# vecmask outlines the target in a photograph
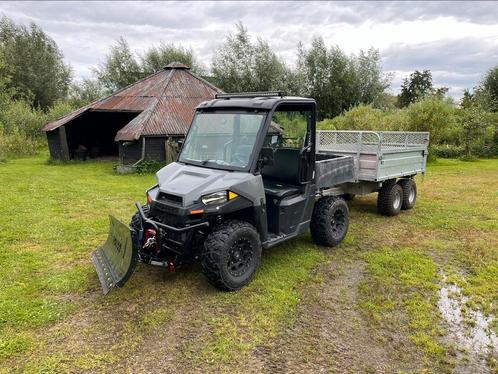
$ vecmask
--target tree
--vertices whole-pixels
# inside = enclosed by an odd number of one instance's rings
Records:
[[[4,54],[0,49],[0,109],[5,108],[7,104],[11,99],[14,93],[12,88],[10,88],[11,76],[10,68],[7,63]]]
[[[310,49],[304,52],[304,74],[306,82],[307,95],[314,98],[320,108],[320,118],[331,118],[348,109],[348,107],[354,105],[351,101],[352,94],[354,90],[354,70],[351,69],[352,65],[348,57],[337,47],[332,48],[328,50],[322,38],[315,38]]]
[[[372,49],[366,52],[361,51],[358,56],[354,55],[347,56],[338,46],[327,48],[322,38],[314,38],[310,50],[305,50],[302,45],[298,46],[298,69],[303,77],[304,85],[303,91],[305,95],[315,98],[320,108],[320,118],[332,118],[359,104],[369,104],[380,105],[385,97],[385,91],[389,85],[390,77],[383,74],[380,63],[380,56],[377,50]]]
[[[401,91],[398,97],[398,105],[401,107],[406,107],[410,104],[414,103],[433,93],[433,89],[432,74],[429,70],[425,70],[421,72],[417,70],[411,74],[409,78],[404,79],[401,87]]]
[[[80,82],[74,82],[71,86],[69,92],[69,101],[73,107],[80,107],[86,105],[103,97],[106,95],[106,91],[99,81],[94,79],[85,78]]]
[[[92,70],[102,86],[110,92],[114,92],[131,84],[142,78],[144,74],[135,56],[130,49],[126,40],[121,36],[112,47],[109,53],[105,58],[104,62]]]
[[[380,106],[385,104],[386,97],[385,94],[386,89],[390,86],[391,76],[383,73],[381,64],[381,60],[379,51],[371,47],[367,52],[361,51],[355,61],[356,75],[356,80],[357,84],[356,89],[356,94],[358,103],[371,103],[375,106]]]
[[[285,65],[275,53],[271,49],[267,42],[260,38],[257,39],[256,43],[251,42],[250,36],[242,23],[237,23],[237,33],[227,35],[225,42],[215,53],[212,64],[212,70],[213,80],[216,85],[228,92],[266,91],[282,89],[284,86],[287,69]]]
[[[15,24],[6,17],[1,17],[0,22],[0,48],[3,52],[6,62],[10,69],[10,86],[16,90],[16,98],[29,98],[33,105],[46,109],[59,99],[65,98],[71,79],[71,68],[64,63],[62,54],[54,40],[44,33],[36,24],[32,23],[27,27]]]
[[[494,112],[498,111],[498,66],[495,66],[488,71],[485,76],[481,85],[480,90],[481,91],[480,96],[486,101],[485,105],[486,105],[488,109]]]
[[[104,88],[105,93],[111,93],[127,86],[163,68],[168,64],[172,62],[180,62],[188,66],[195,72],[199,74],[203,73],[202,65],[198,63],[192,50],[183,47],[161,42],[159,46],[148,49],[142,56],[132,52],[126,40],[121,36],[111,47],[109,54],[107,54],[103,62],[97,67],[92,69],[96,79],[93,89],[89,86],[90,82],[86,82],[86,88],[94,90],[97,88],[95,84],[99,85]]]
[[[477,104],[460,111],[460,121],[463,128],[463,140],[465,152],[465,157],[470,158],[474,156],[475,149],[478,146],[484,146],[484,137],[486,130],[489,125],[489,115]]]
[[[460,106],[464,109],[467,109],[472,107],[476,105],[476,95],[475,93],[471,93],[468,89],[465,89],[463,93],[463,96],[460,102]]]
[[[179,62],[184,64],[191,68],[194,73],[201,74],[203,73],[203,68],[197,61],[192,50],[193,49],[188,49],[181,46],[175,46],[174,44],[161,42],[158,47],[153,47],[146,51],[141,58],[141,67],[144,74],[147,75],[154,73],[170,63],[175,62]]]

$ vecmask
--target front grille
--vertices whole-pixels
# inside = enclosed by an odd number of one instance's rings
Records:
[[[158,203],[153,204],[152,208],[154,211],[158,211],[162,213],[166,213],[172,215],[178,215],[180,212],[180,208],[178,207],[173,206],[158,202]]]
[[[179,196],[167,193],[161,192],[158,197],[158,200],[163,201],[167,201],[172,202],[178,204],[183,204],[183,200],[182,196]]]

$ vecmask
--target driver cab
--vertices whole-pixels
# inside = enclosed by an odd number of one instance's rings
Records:
[[[312,182],[314,168],[315,154],[313,141],[315,134],[314,124],[315,109],[314,104],[282,103],[272,112],[271,120],[260,155],[260,171],[264,185],[266,204],[268,228],[268,234],[277,236],[292,234],[298,230],[301,224],[308,222],[311,216],[314,199],[314,186]]]

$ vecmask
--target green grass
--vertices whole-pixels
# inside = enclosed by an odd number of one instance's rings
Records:
[[[249,286],[236,293],[220,293],[207,284],[196,265],[166,276],[157,268],[140,266],[127,286],[105,297],[100,294],[98,279],[90,262],[90,252],[107,237],[109,212],[126,221],[134,211],[133,201],[144,200],[144,191],[156,181],[151,174],[118,176],[109,162],[93,163],[50,164],[42,157],[12,160],[0,166],[0,371],[37,372],[134,370],[125,364],[134,355],[146,360],[150,346],[159,347],[160,357],[170,357],[186,370],[202,367],[230,371],[243,361],[259,346],[270,342],[291,325],[306,290],[312,283],[322,281],[318,266],[334,258],[366,262],[366,271],[360,284],[357,306],[373,328],[379,329],[387,337],[398,333],[422,355],[427,367],[448,365],[448,351],[441,328],[436,302],[441,272],[460,283],[472,306],[497,316],[498,308],[498,159],[467,162],[444,160],[431,164],[424,180],[418,180],[420,198],[415,209],[394,218],[381,217],[375,213],[375,196],[362,197],[351,203],[351,226],[347,239],[333,256],[312,244],[309,234],[264,253],[261,270]]]
[[[385,323],[396,326],[392,321],[399,317],[399,310],[404,311],[406,320],[398,324],[405,325],[411,341],[422,347],[425,353],[435,356],[440,359],[444,358],[445,351],[442,345],[437,341],[442,332],[438,327],[439,322],[436,304],[437,300],[436,293],[438,289],[437,265],[431,258],[422,252],[407,248],[397,250],[387,249],[365,253],[364,258],[367,263],[370,276],[361,286],[362,298],[361,306],[370,313],[372,318],[378,322]]]
[[[107,214],[112,211],[124,219],[133,211],[133,199],[143,199],[144,191],[153,181],[153,175],[121,177],[114,174],[110,163],[50,165],[42,158],[15,159],[0,166],[0,228],[0,333],[4,341],[0,345],[0,358],[21,353],[31,346],[15,335],[4,335],[9,331],[17,331],[30,336],[32,329],[53,323],[65,317],[72,310],[71,302],[62,301],[67,294],[84,292],[93,278],[93,271],[89,263],[89,250],[105,239],[107,228]]]

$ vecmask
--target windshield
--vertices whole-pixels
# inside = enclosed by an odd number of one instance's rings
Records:
[[[255,113],[232,113],[208,112],[206,113],[197,113],[194,118],[193,122],[180,155],[179,161],[189,163],[200,165],[206,165],[228,169],[245,169],[249,164],[258,133],[263,125],[265,114]]]

